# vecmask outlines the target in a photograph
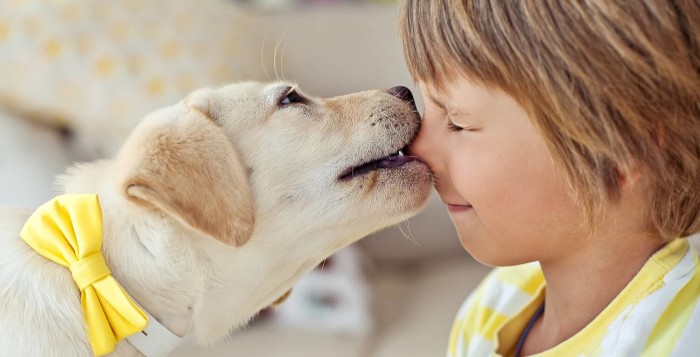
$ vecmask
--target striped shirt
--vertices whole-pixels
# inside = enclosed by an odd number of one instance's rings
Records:
[[[696,251],[690,247],[686,239],[677,239],[667,245],[653,255],[625,288],[591,323],[572,337],[551,349],[536,355],[541,357],[562,356],[700,356],[700,265]],[[448,348],[447,357],[480,356],[512,356],[522,332],[535,312],[544,302],[545,279],[538,263],[495,269],[465,302],[459,312],[453,326]]]

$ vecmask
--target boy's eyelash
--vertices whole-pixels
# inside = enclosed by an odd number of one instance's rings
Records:
[[[462,127],[457,125],[452,121],[452,117],[448,111],[445,111],[444,114],[445,115],[448,128],[449,131],[454,132],[458,132],[466,130],[470,131],[473,129]]]
[[[449,121],[448,122],[448,129],[455,132],[464,130],[464,128],[456,125],[453,122]]]
[[[457,125],[450,120],[448,118],[447,123],[447,129],[449,129],[451,131],[460,131],[464,130],[464,128],[458,125]]]

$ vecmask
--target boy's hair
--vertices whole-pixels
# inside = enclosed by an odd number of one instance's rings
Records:
[[[700,2],[693,0],[496,1],[492,0],[404,0],[401,6],[401,34],[409,69],[414,78],[438,90],[460,75],[475,83],[502,90],[515,98],[525,109],[545,140],[554,159],[560,163],[573,190],[591,222],[601,207],[600,199],[618,199],[623,177],[638,170],[649,183],[650,210],[655,228],[667,240],[700,232],[700,20]]]

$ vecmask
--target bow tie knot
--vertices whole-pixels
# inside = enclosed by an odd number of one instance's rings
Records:
[[[102,254],[96,253],[75,262],[76,263],[71,264],[69,268],[72,274],[74,280],[80,291],[83,291],[87,287],[91,285],[95,282],[107,276],[111,275],[111,273]]]

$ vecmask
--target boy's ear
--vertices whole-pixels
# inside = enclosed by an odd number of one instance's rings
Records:
[[[229,245],[240,246],[246,243],[252,234],[254,226],[254,209],[252,195],[247,176],[247,171],[236,149],[223,132],[208,115],[208,103],[191,110],[181,103],[175,108],[167,108],[150,115],[135,131],[129,139],[118,157],[119,171],[122,175],[121,188],[127,199],[138,204],[160,210],[186,225]]]

